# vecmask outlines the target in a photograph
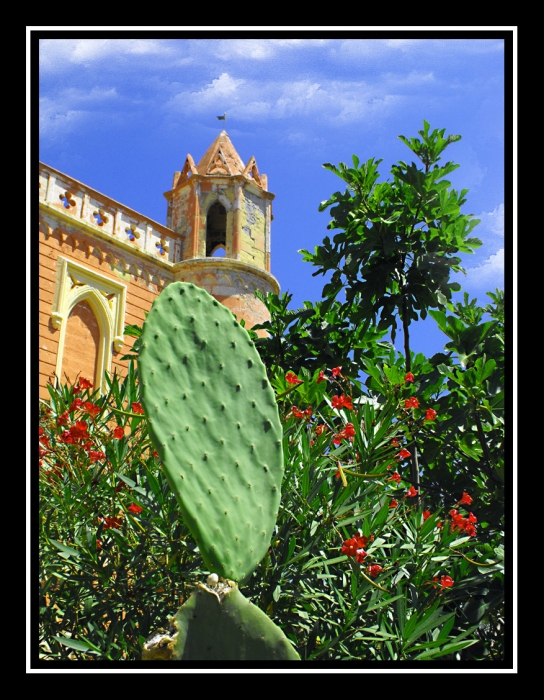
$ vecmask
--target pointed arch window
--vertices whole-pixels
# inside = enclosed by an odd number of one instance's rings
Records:
[[[126,286],[80,265],[60,255],[57,261],[57,276],[52,311],[52,325],[60,331],[56,368],[56,376],[64,382],[63,369],[68,367],[71,343],[83,342],[86,336],[92,337],[94,346],[95,387],[106,390],[105,372],[110,371],[113,351],[119,352],[124,342],[123,334],[126,299]],[[72,375],[77,368],[70,366]]]
[[[206,256],[210,257],[222,250],[226,251],[226,227],[227,213],[225,207],[220,202],[216,201],[208,210],[206,225]]]

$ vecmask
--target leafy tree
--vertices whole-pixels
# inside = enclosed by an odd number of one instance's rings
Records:
[[[382,161],[372,158],[360,166],[358,157],[353,156],[353,168],[341,163],[337,166],[328,163],[323,166],[337,175],[348,185],[343,193],[337,192],[319,206],[321,212],[331,206],[332,221],[328,224],[328,229],[343,229],[331,239],[327,236],[312,254],[303,250],[304,258],[318,268],[314,275],[333,271],[331,280],[323,290],[324,299],[333,301],[343,290],[346,298],[344,306],[350,309],[352,323],[366,327],[379,316],[378,329],[389,329],[394,343],[399,318],[403,330],[406,367],[410,371],[409,325],[420,318],[425,319],[430,308],[443,308],[451,298],[452,291],[459,291],[461,285],[449,281],[451,271],[462,271],[458,253],[470,253],[482,243],[468,235],[480,221],[460,212],[468,190],[456,191],[445,177],[459,166],[450,161],[439,167],[440,156],[449,145],[461,139],[459,135],[444,136],[445,129],[429,131],[430,125],[424,120],[424,128],[419,133],[422,139],[399,137],[421,161],[422,167],[401,161],[391,168],[391,180],[379,182],[378,166]]]

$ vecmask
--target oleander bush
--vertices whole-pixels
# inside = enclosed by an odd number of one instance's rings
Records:
[[[244,595],[270,616],[292,642],[302,660],[503,660],[506,654],[503,549],[504,525],[504,294],[496,289],[486,307],[469,298],[453,303],[450,271],[460,269],[459,252],[469,252],[480,243],[468,235],[476,223],[459,211],[467,192],[457,193],[443,177],[455,167],[451,162],[438,168],[439,153],[461,137],[448,137],[424,124],[420,140],[401,137],[422,162],[421,169],[399,162],[386,183],[378,182],[377,161],[327,167],[348,186],[321,206],[333,208],[331,225],[341,231],[305,256],[322,274],[332,272],[320,302],[289,311],[290,295],[261,297],[270,312],[264,339],[252,334],[276,394],[282,423],[285,467],[280,508],[268,553],[241,589]],[[83,376],[72,386],[49,387],[50,399],[40,403],[40,656],[48,660],[139,660],[144,640],[169,619],[208,573],[196,544],[182,518],[148,434],[139,394],[137,340],[126,377],[108,377],[108,391],[101,396]],[[444,351],[429,357],[410,351],[410,323],[430,315],[445,335]],[[393,347],[397,326],[402,329],[403,353]],[[140,330],[131,326],[125,331],[138,337]]]

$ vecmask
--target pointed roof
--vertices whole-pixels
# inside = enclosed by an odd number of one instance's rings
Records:
[[[223,130],[210,146],[196,167],[198,174],[203,175],[212,175],[216,174],[237,175],[244,173],[245,167],[243,162],[233,145],[226,131]]]

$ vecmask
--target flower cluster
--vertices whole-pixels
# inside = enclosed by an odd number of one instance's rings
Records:
[[[338,445],[344,440],[351,440],[355,435],[355,431],[354,427],[352,423],[347,423],[344,429],[336,434],[333,439],[333,444]]]
[[[105,524],[103,528],[105,530],[112,528],[113,529],[120,529],[122,524],[122,518],[119,516],[110,516],[112,517],[100,518],[98,519]]]
[[[304,410],[296,408],[298,406],[292,406],[291,411],[288,415],[288,418],[291,414],[294,418],[301,419],[306,419],[308,422],[313,414],[312,408],[310,407]]]
[[[449,513],[451,517],[451,531],[461,530],[465,532],[470,536],[476,536],[476,525],[477,519],[472,512],[466,518],[455,509],[451,509]]]
[[[410,486],[406,494],[407,497],[413,497],[417,496],[418,492],[414,487],[415,486]]]
[[[134,514],[138,514],[142,512],[143,508],[135,503],[133,503],[126,509],[130,512]]]
[[[92,388],[92,383],[87,379],[83,377],[80,377],[78,383],[73,386],[73,390],[74,394],[80,393],[85,390],[88,389]]]
[[[405,376],[405,383],[409,383],[411,382],[413,383],[415,378],[412,372],[408,372]]]
[[[352,410],[353,406],[351,397],[346,396],[343,394],[339,396],[333,396],[331,400],[332,407],[336,409],[345,408]]]
[[[344,541],[341,550],[342,554],[346,554],[347,556],[354,557],[357,562],[362,563],[367,555],[367,553],[364,548],[375,539],[372,534],[370,537],[362,536],[357,533],[351,538]]]
[[[131,406],[132,410],[133,413],[142,414],[144,414],[144,411],[142,407],[140,402],[132,402]]]
[[[440,584],[441,590],[450,587],[455,583],[449,575],[442,575],[439,580],[438,576],[433,577],[432,585],[436,589]]]
[[[419,403],[418,399],[414,397],[409,397],[411,398],[405,399],[404,404],[405,409],[415,408],[413,409],[415,409],[419,407]]]
[[[303,382],[302,380],[298,379],[298,377],[292,371],[288,371],[285,376],[285,380],[289,383],[295,385],[302,384]]]

